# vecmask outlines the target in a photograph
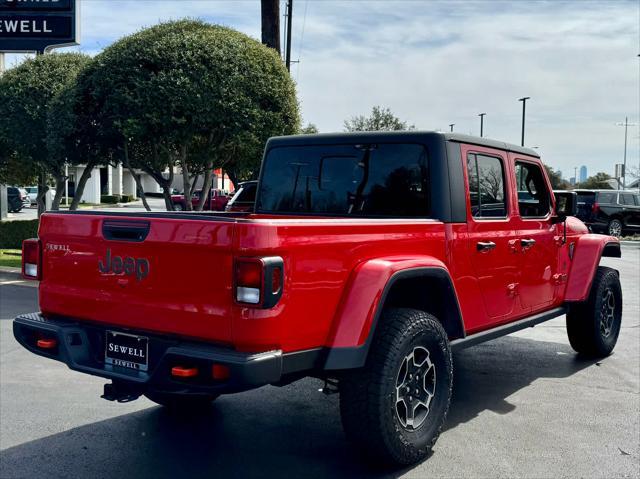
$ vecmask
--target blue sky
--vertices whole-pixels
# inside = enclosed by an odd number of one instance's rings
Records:
[[[575,166],[587,165],[590,175],[598,171],[613,173],[614,164],[623,160],[624,128],[615,125],[627,116],[630,122],[640,123],[640,2],[636,1],[460,1],[368,1],[294,0],[293,58],[301,61],[291,69],[296,80],[304,121],[314,123],[324,132],[342,130],[343,120],[353,115],[366,113],[376,104],[391,108],[397,115],[424,130],[448,130],[448,123],[455,123],[455,131],[479,135],[479,113],[485,112],[485,136],[516,143],[520,141],[521,104],[516,99],[528,95],[526,145],[538,148],[545,161],[570,177]],[[82,5],[82,50],[93,55],[120,37],[163,20],[194,17],[232,27],[258,39],[260,35],[260,0],[232,1],[206,0],[83,0]],[[640,155],[640,126],[629,129],[628,164],[638,166]],[[8,58],[9,66],[21,59],[15,55]]]

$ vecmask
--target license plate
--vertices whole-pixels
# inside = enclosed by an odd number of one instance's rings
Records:
[[[148,338],[146,337],[111,331],[106,331],[105,362],[114,366],[124,367],[137,370],[144,371],[148,371]]]

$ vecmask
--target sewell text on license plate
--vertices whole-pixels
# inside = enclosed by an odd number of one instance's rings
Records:
[[[106,331],[105,358],[105,362],[110,365],[144,371],[148,371],[148,338],[146,337],[111,331]]]

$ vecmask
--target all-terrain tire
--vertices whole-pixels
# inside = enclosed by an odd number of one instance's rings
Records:
[[[171,410],[188,412],[196,410],[203,410],[209,408],[218,395],[198,394],[186,394],[158,391],[147,391],[144,395],[152,401]]]
[[[347,437],[357,449],[374,462],[392,466],[413,464],[427,457],[441,432],[450,404],[453,374],[451,351],[446,332],[435,317],[422,311],[410,309],[388,309],[381,317],[364,367],[347,373],[340,379],[340,406],[342,423]],[[399,399],[399,390],[408,390],[422,383],[433,393],[426,409],[423,405],[417,406],[423,422],[417,424],[417,415],[411,419],[416,427],[409,427],[407,408],[410,403]],[[410,356],[412,367],[419,362],[423,365],[421,370],[413,369],[415,384],[411,383],[407,369]],[[415,380],[420,372],[421,378]]]
[[[619,276],[615,269],[599,266],[595,274],[589,295],[586,301],[572,305],[566,317],[567,331],[571,346],[577,352],[585,356],[598,358],[608,356],[613,350],[616,344],[620,330],[622,314],[622,294]]]

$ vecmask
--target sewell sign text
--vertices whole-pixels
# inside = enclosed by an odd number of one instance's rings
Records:
[[[43,53],[49,48],[74,45],[78,44],[78,0],[0,0],[0,52],[38,52]]]

